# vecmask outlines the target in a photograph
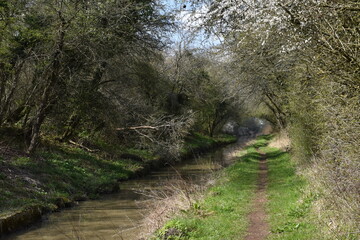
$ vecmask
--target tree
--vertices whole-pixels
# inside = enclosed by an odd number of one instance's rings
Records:
[[[64,121],[69,123],[63,135],[64,139],[70,137],[83,118],[95,121],[96,117],[89,109],[95,106],[99,109],[110,102],[102,91],[103,87],[112,82],[123,82],[115,78],[109,80],[107,75],[118,59],[127,59],[132,65],[136,57],[142,54],[145,58],[164,46],[160,38],[163,32],[170,26],[168,17],[163,15],[154,1],[129,1],[125,0],[113,1],[71,1],[65,0],[43,1],[32,1],[30,5],[25,1],[19,1],[1,2],[1,13],[4,36],[1,43],[1,65],[4,70],[1,77],[0,94],[1,99],[0,110],[0,122],[11,126],[18,125],[20,121],[29,140],[28,153],[33,152],[38,142],[39,136],[44,122],[54,120]],[[71,103],[72,109],[62,114],[55,114],[54,109],[60,110],[59,105],[64,107],[67,103]]]
[[[243,85],[252,84],[254,94],[260,93],[258,99],[267,105],[280,126],[287,126],[292,140],[294,153],[299,162],[309,164],[321,174],[312,177],[329,191],[329,204],[345,205],[339,203],[345,201],[347,209],[339,207],[338,217],[349,226],[356,226],[355,215],[359,206],[358,191],[356,181],[359,177],[358,172],[351,170],[359,168],[358,156],[359,130],[359,113],[354,109],[359,108],[359,28],[360,13],[358,1],[333,1],[329,0],[313,1],[246,1],[210,1],[209,10],[205,17],[205,22],[207,27],[223,34],[229,50],[236,53],[233,60],[241,71]],[[338,232],[345,231],[339,227]]]

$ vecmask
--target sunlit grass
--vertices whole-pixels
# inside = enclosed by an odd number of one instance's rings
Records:
[[[315,217],[311,211],[312,205],[318,196],[315,194],[309,194],[305,189],[309,187],[308,182],[302,177],[297,174],[295,166],[291,161],[289,153],[283,152],[276,148],[264,147],[259,149],[265,153],[266,152],[268,164],[268,202],[267,207],[271,232],[269,239],[294,240],[326,239],[320,236],[315,221]]]
[[[256,182],[258,171],[258,159],[260,156],[253,146],[247,148],[245,153],[243,153],[236,163],[223,171],[215,186],[209,189],[204,200],[196,203],[190,209],[185,211],[179,216],[168,222],[163,228],[158,231],[157,236],[153,239],[202,239],[206,240],[215,239],[241,239],[244,235],[248,224],[247,215],[250,210],[250,204],[253,197],[256,186]],[[256,142],[258,144],[263,144],[263,139]]]
[[[215,186],[209,189],[205,199],[195,204],[191,209],[184,212],[170,221],[158,231],[156,239],[212,239],[216,240],[229,239],[244,239],[248,226],[248,214],[251,210],[251,200],[254,196],[258,174],[258,163],[262,156],[255,150],[258,149],[267,156],[268,172],[268,185],[267,190],[268,200],[266,208],[270,227],[269,240],[298,240],[321,239],[332,239],[321,235],[316,223],[316,217],[312,210],[315,202],[319,197],[316,193],[311,193],[309,183],[301,176],[296,173],[296,169],[290,158],[290,154],[275,148],[266,147],[273,136],[269,135],[258,137],[254,144],[245,149],[236,163],[225,170]]]

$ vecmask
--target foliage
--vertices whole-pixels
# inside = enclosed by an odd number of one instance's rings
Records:
[[[180,45],[174,56],[169,56],[166,60],[167,66],[166,73],[170,82],[171,90],[169,94],[167,107],[169,112],[173,114],[180,114],[190,110],[194,115],[194,130],[211,136],[219,132],[223,124],[230,119],[238,119],[240,106],[236,103],[237,96],[228,90],[233,87],[230,82],[231,81],[224,72],[220,70],[222,66],[219,60],[214,59],[214,56],[192,50],[184,46]]]
[[[238,121],[249,115],[264,118],[280,129],[287,129],[292,140],[292,151],[299,167],[312,169],[311,179],[328,200],[322,203],[321,210],[331,209],[337,222],[335,229],[329,229],[339,238],[359,225],[359,161],[360,126],[359,29],[360,14],[358,0],[311,0],[307,1],[269,0],[256,1],[244,0],[214,0],[194,1],[190,4],[192,9],[201,8],[200,12],[195,13],[196,22],[209,32],[213,32],[223,41],[221,54],[215,49],[201,52],[190,48],[189,39],[182,39],[177,49],[168,53],[164,52],[167,43],[164,37],[174,28],[173,17],[155,0],[82,1],[78,0],[10,0],[0,2],[0,130],[17,129],[15,139],[5,144],[17,144],[33,155],[38,146],[46,146],[45,141],[71,142],[88,149],[113,149],[114,142],[124,148],[134,148],[176,158],[183,149],[190,150],[183,140],[192,130],[211,136],[219,132],[225,121]],[[13,161],[14,165],[30,167],[39,163],[21,157]],[[282,229],[293,229],[301,225],[288,224]],[[75,169],[73,179],[77,173],[81,175],[81,169]],[[324,221],[333,222],[332,217],[328,217]]]
[[[281,0],[246,1],[210,1],[207,13],[204,17],[204,25],[222,34],[226,48],[231,54],[232,66],[240,70],[238,80],[244,87],[246,95],[250,95],[252,103],[247,105],[252,109],[261,106],[259,113],[280,128],[287,128],[290,134],[293,152],[300,168],[310,168],[314,170],[311,178],[320,189],[326,189],[327,200],[321,210],[330,209],[337,209],[333,216],[338,223],[335,230],[328,228],[339,238],[343,237],[345,229],[352,228],[357,231],[359,208],[359,170],[358,152],[359,138],[359,70],[359,6],[357,1],[333,1],[329,0],[311,1],[285,1]],[[330,217],[325,221],[333,222]]]
[[[153,70],[150,63],[148,68],[143,67],[136,69],[139,64],[156,55],[155,51],[163,47],[159,37],[160,32],[170,28],[169,18],[160,13],[160,7],[153,1],[107,1],[103,3],[96,1],[31,1],[14,1],[5,2],[1,8],[1,21],[4,25],[4,34],[1,40],[0,60],[2,69],[0,89],[0,126],[20,126],[27,138],[28,152],[33,152],[39,141],[40,131],[50,135],[57,135],[61,141],[75,138],[83,131],[91,132],[92,136],[102,131],[113,132],[123,106],[132,100],[122,96],[125,102],[119,103],[120,93],[114,97],[111,92],[124,86],[127,81],[134,79],[131,75],[135,74],[143,82],[147,76],[141,70],[149,73]],[[137,97],[141,98],[142,85],[131,87],[139,93]],[[119,66],[119,59],[129,59],[125,62]]]
[[[219,135],[215,137],[211,137],[207,136],[197,133],[193,133],[193,134],[186,136],[185,141],[183,152],[190,152],[195,149],[200,149],[202,148],[206,150],[206,148],[211,148],[214,144],[219,143],[230,143],[236,141],[236,139],[234,136],[226,135]]]

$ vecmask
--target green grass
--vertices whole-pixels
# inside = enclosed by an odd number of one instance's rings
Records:
[[[268,201],[267,208],[271,232],[268,239],[271,240],[295,240],[324,239],[319,233],[315,218],[311,210],[315,201],[319,198],[319,196],[306,190],[310,187],[307,181],[302,177],[296,173],[295,167],[290,158],[290,154],[286,153],[274,148],[267,147],[263,147],[259,149],[267,155],[268,167],[268,180],[269,180],[267,192],[268,196]]]
[[[76,198],[79,196],[84,196],[92,198],[96,198],[97,194],[104,192],[111,192],[116,185],[118,180],[126,179],[131,175],[133,171],[140,167],[137,163],[122,159],[108,160],[100,158],[96,155],[87,153],[79,149],[67,149],[62,151],[56,150],[53,151],[39,152],[37,158],[33,159],[28,157],[15,157],[7,162],[8,166],[16,174],[7,176],[7,174],[2,173],[3,177],[0,178],[1,193],[0,202],[0,212],[26,207],[29,205],[38,204],[54,208],[53,204],[60,198]]]
[[[256,148],[267,155],[269,172],[268,173],[268,202],[266,208],[268,215],[268,220],[271,230],[267,240],[289,240],[332,239],[321,236],[317,227],[316,218],[312,211],[314,204],[319,197],[318,195],[309,191],[309,183],[302,177],[296,174],[295,166],[291,161],[290,154],[267,146],[273,135],[260,136],[253,145],[245,149],[246,150],[235,164],[224,170],[223,174],[215,186],[208,190],[206,196],[201,202],[194,204],[192,208],[182,213],[168,222],[156,234],[155,239],[194,239],[219,240],[244,239],[248,225],[248,214],[251,210],[250,204],[255,192],[258,173],[258,163],[261,157]]]
[[[217,239],[224,239],[228,240],[235,239],[240,239],[244,234],[247,227],[247,215],[249,211],[251,200],[254,194],[258,169],[258,160],[259,156],[254,147],[248,147],[236,163],[225,170],[215,186],[210,188],[205,199],[201,202],[194,204],[192,208],[167,223],[163,228],[158,231],[156,239],[202,239],[206,240]],[[172,236],[168,238],[169,233],[176,233]]]

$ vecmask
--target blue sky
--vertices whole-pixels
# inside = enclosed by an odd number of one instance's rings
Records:
[[[176,48],[179,44],[181,42],[190,48],[209,48],[220,43],[221,39],[213,35],[208,38],[203,30],[201,31],[193,31],[201,24],[201,20],[194,21],[196,17],[200,17],[206,10],[206,5],[193,7],[192,1],[180,0],[158,0],[166,7],[167,11],[170,11],[176,14],[177,24],[178,22],[179,27],[178,31],[171,35],[170,39],[174,42],[173,48]],[[188,39],[192,39],[189,42]]]

